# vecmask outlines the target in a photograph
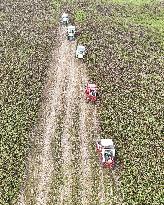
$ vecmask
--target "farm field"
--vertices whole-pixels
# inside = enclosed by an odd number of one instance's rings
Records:
[[[70,1],[44,0],[30,1],[18,0],[16,4],[11,1],[3,1],[0,18],[3,26],[2,39],[2,65],[0,87],[2,112],[0,116],[2,141],[1,145],[2,155],[0,162],[0,179],[1,183],[0,204],[6,205],[10,204],[25,205],[57,204],[66,205],[135,205],[158,205],[163,203],[162,194],[162,168],[163,146],[162,142],[163,130],[163,93],[164,83],[163,62],[164,46],[163,42],[164,32],[163,17],[164,19],[163,1],[125,1],[121,0],[101,1]],[[95,149],[95,142],[98,137],[112,138],[116,144],[117,154],[117,162],[116,167],[113,171],[101,169]],[[69,42],[66,37],[66,28],[59,26],[59,14],[68,9],[80,34],[76,42]],[[85,103],[84,86],[88,79],[94,80],[98,84],[100,97],[96,105]],[[87,55],[82,63],[73,57],[77,42],[85,45],[87,49]]]

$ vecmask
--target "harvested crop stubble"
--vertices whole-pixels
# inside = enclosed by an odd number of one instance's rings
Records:
[[[41,92],[47,67],[51,56],[48,56],[51,50],[52,45],[54,42],[54,33],[52,33],[52,26],[50,20],[53,16],[51,12],[51,7],[48,0],[36,1],[29,0],[29,1],[20,0],[15,2],[11,0],[4,0],[2,6],[1,12],[2,28],[2,54],[1,58],[2,64],[0,76],[0,89],[1,99],[0,104],[2,108],[0,118],[1,125],[0,134],[2,136],[1,141],[1,157],[0,165],[1,169],[0,174],[1,188],[0,203],[4,205],[11,204],[11,202],[15,203],[25,169],[25,159],[27,151],[30,147],[30,141],[28,137],[29,132],[33,126],[37,117],[37,113],[40,101]]]

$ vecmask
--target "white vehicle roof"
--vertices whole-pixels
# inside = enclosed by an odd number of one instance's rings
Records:
[[[68,16],[68,14],[64,13],[62,14],[62,18],[67,18]]]
[[[113,146],[113,142],[112,139],[101,139],[100,142],[102,146],[107,146],[105,147],[109,146]]]
[[[90,84],[90,83],[87,85],[91,88],[96,88],[96,85],[94,84]]]
[[[68,26],[68,28],[66,29],[71,30],[75,30],[75,26]]]
[[[79,45],[77,47],[78,52],[79,51],[85,51],[85,46]]]

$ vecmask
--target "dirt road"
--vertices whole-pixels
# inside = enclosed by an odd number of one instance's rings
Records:
[[[97,110],[95,105],[87,104],[84,97],[84,86],[88,79],[87,78],[86,71],[84,63],[76,59],[74,55],[76,46],[76,42],[69,42],[66,38],[66,28],[59,28],[59,43],[58,50],[54,50],[53,59],[48,74],[47,83],[45,87],[43,95],[44,99],[41,111],[41,120],[40,124],[33,133],[33,138],[41,139],[36,142],[36,152],[29,157],[28,178],[25,187],[22,191],[18,204],[21,205],[28,205],[32,204],[41,205],[51,204],[62,205],[100,205],[105,203],[110,204],[113,190],[109,177],[104,178],[104,174],[99,165],[97,156],[95,152],[95,142],[98,132]]]

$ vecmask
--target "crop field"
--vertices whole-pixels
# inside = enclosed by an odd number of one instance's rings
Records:
[[[51,10],[50,1],[35,1],[35,5],[32,1],[19,0],[15,2],[11,0],[4,0],[1,4],[0,18],[2,23],[2,41],[1,59],[0,84],[0,103],[1,107],[0,122],[1,147],[0,172],[1,191],[0,196],[0,205],[11,204],[12,200],[14,205],[24,175],[26,163],[25,161],[25,157],[32,147],[30,141],[35,139],[29,139],[29,133],[33,128],[33,126],[36,122],[38,109],[41,99],[42,87],[46,74],[46,69],[49,64],[52,44],[54,43],[55,34],[51,33],[54,29],[55,17]]]
[[[96,81],[101,89],[101,97],[99,106],[100,114],[101,133],[103,137],[113,137],[117,146],[117,153],[119,170],[120,191],[124,199],[125,204],[163,204],[162,193],[162,159],[163,147],[162,143],[163,127],[163,98],[164,76],[163,68],[164,64],[163,58],[164,50],[163,40],[164,34],[163,22],[158,24],[159,19],[164,18],[163,4],[154,1],[154,4],[137,7],[133,5],[107,4],[107,0],[105,5],[95,5],[94,9],[86,3],[81,11],[81,13],[86,14],[87,23],[85,20],[81,24],[85,28],[79,42],[84,43],[88,49],[88,53],[86,61],[90,77]],[[77,8],[74,9],[76,15]],[[140,17],[144,15],[141,21]],[[150,24],[146,24],[149,20]],[[149,18],[144,18],[145,15]],[[153,19],[154,23],[150,20]]]
[[[36,0],[18,0],[14,2],[10,0],[4,0],[0,14],[0,20],[2,24],[2,51],[1,56],[2,68],[0,72],[0,104],[1,108],[0,122],[1,148],[0,171],[0,204],[5,205],[11,204],[24,205],[110,205],[159,205],[164,203],[162,196],[162,165],[163,149],[162,138],[163,134],[164,104],[164,74],[163,70],[164,64],[164,22],[164,1],[105,0],[99,1],[86,0],[82,1]],[[116,146],[116,167],[113,171],[102,169],[95,151],[95,140],[100,137],[113,139]],[[69,42],[66,38],[66,29],[59,26],[59,16],[65,9],[70,11],[72,23],[74,22],[80,34],[76,42]],[[88,79],[94,80],[99,88],[99,99],[96,105],[86,103],[84,97],[84,86]],[[73,57],[77,42],[85,45],[87,49],[87,55],[82,63]]]

